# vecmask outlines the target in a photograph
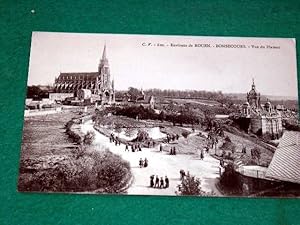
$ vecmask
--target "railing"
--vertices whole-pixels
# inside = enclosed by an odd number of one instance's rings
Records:
[[[246,169],[242,167],[240,167],[236,169],[236,171],[245,176],[256,178],[265,179],[269,179],[267,178],[266,177],[266,171],[251,169]]]

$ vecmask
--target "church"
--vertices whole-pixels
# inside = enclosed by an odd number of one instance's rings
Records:
[[[255,84],[253,79],[251,90],[247,94],[247,101],[242,106],[241,114],[243,118],[247,120],[249,125],[247,130],[259,135],[264,135],[268,134],[273,139],[277,139],[281,136],[283,131],[282,124],[282,118],[280,112],[276,110],[276,108],[272,106],[271,102],[268,100],[265,104],[261,104],[261,96],[259,92],[257,92]]]
[[[104,45],[103,54],[102,52],[102,57],[99,64],[97,72],[76,72],[60,73],[58,77],[55,80],[54,87],[55,93],[73,93],[76,98],[80,90],[90,90],[92,95],[97,95],[100,100],[102,104],[110,104],[115,102],[114,80],[111,80],[111,77],[109,65],[106,53],[106,45]]]

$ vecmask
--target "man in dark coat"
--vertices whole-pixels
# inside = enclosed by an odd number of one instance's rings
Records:
[[[203,150],[201,150],[200,157],[201,161],[202,160],[204,159],[204,155]]]
[[[165,188],[168,188],[169,186],[169,180],[167,176],[165,176]]]
[[[160,152],[162,152],[163,148],[161,143],[160,146]]]
[[[129,151],[128,146],[126,143],[125,150],[125,151]]]
[[[160,184],[159,188],[164,188],[164,180],[162,176],[160,179]]]
[[[150,187],[154,187],[154,175],[151,175],[150,178]]]
[[[143,166],[143,162],[142,158],[140,158],[139,163],[140,168],[144,167]]]
[[[159,187],[159,179],[158,175],[156,175],[155,184],[154,188],[155,187]]]
[[[144,160],[144,167],[147,167],[148,165],[148,161],[146,157]]]

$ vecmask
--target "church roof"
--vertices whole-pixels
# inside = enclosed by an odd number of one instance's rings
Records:
[[[99,76],[99,73],[97,72],[70,72],[66,73],[60,73],[60,76]]]
[[[270,178],[288,182],[299,183],[300,185],[300,132],[292,131],[286,131],[283,136],[281,141],[278,146],[275,152],[267,171],[266,176]]]

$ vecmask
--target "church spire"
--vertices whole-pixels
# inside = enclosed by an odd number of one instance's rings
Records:
[[[105,43],[102,56],[102,60],[106,60],[107,59],[106,56],[106,43]]]
[[[254,78],[252,78],[252,90],[255,90],[255,85]]]

